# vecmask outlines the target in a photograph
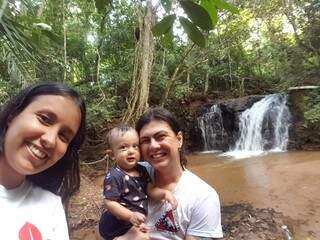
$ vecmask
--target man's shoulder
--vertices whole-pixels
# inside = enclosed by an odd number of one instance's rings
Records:
[[[183,174],[183,178],[182,187],[183,187],[185,191],[189,191],[190,192],[195,196],[201,197],[205,197],[211,195],[216,195],[217,197],[217,194],[214,188],[212,187],[198,176],[190,171],[189,170],[185,170]]]

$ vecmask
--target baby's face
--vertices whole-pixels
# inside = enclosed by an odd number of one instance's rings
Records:
[[[114,158],[118,166],[119,167],[124,170],[129,170],[134,168],[140,159],[139,141],[139,137],[136,131],[132,129],[128,131],[123,134],[116,135],[112,141],[112,149]]]

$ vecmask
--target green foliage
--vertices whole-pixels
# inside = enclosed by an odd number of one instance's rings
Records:
[[[171,10],[172,6],[172,0],[161,0],[161,3],[165,10],[168,12]]]
[[[1,106],[7,101],[9,97],[8,90],[8,84],[4,83],[6,82],[0,81],[0,106]]]
[[[110,92],[106,86],[100,86],[96,84],[86,85],[88,84],[75,84],[74,86],[80,93],[85,99],[87,106],[88,110],[87,119],[89,129],[94,129],[98,130],[98,132],[105,128],[112,118],[116,117],[119,113],[115,110],[114,106],[119,99],[117,96],[112,96]]]
[[[199,5],[197,1],[187,0],[180,0],[179,3],[189,19],[186,20],[183,16],[179,16],[180,23],[184,30],[187,34],[190,40],[196,44],[201,47],[205,47],[205,38],[202,32],[197,28],[199,27],[207,33],[209,31],[217,24],[218,18],[217,8],[222,10],[226,10],[232,13],[238,13],[238,9],[232,5],[228,3],[223,0],[201,0]],[[155,36],[159,36],[164,35],[172,28],[175,19],[175,15],[166,16],[153,27],[153,32]],[[170,12],[172,5],[171,1],[162,1],[161,2],[166,11]],[[170,34],[165,37],[166,41],[172,38],[168,38]],[[165,44],[166,47],[169,44]]]
[[[201,6],[203,6],[209,14],[211,19],[212,25],[213,27],[217,24],[218,20],[218,15],[217,10],[213,2],[214,1],[208,0],[202,0],[201,2]]]
[[[95,0],[95,5],[99,13],[104,14],[106,12],[107,8],[108,5],[112,3],[112,0]]]
[[[174,37],[173,30],[171,27],[167,33],[161,36],[160,41],[163,47],[168,48],[166,49],[170,49],[173,45]]]
[[[167,33],[172,27],[173,25],[174,19],[175,21],[176,16],[177,15],[173,14],[165,17],[156,25],[152,28],[153,35],[156,36],[160,36]]]
[[[180,22],[183,28],[187,34],[190,39],[196,44],[201,47],[205,47],[206,42],[204,37],[203,35],[197,27],[191,22],[187,19],[183,17],[179,17]]]
[[[186,85],[177,85],[175,90],[173,98],[174,97],[177,101],[182,100],[188,98],[192,92],[192,89]]]
[[[238,14],[239,13],[239,9],[237,8],[233,5],[223,0],[208,0],[213,4],[217,6],[217,8],[218,8],[222,10],[226,10],[234,14]]]
[[[162,5],[166,11],[165,16],[153,29],[155,36],[161,35],[156,41],[150,90],[150,105],[158,105],[169,80],[182,60],[185,52],[192,44],[196,43],[181,65],[171,94],[168,100],[169,106],[180,106],[182,102],[197,96],[203,96],[212,99],[252,94],[263,94],[281,91],[293,86],[318,84],[320,77],[320,7],[315,0],[297,1],[280,1],[276,0],[264,1],[245,0],[234,1],[236,7],[226,1],[216,0],[179,1],[161,0]],[[18,11],[12,3],[6,8],[4,17],[0,23],[0,99],[1,103],[23,86],[40,81],[62,81],[64,68],[67,70],[66,83],[76,87],[86,99],[88,107],[90,132],[101,133],[113,119],[120,118],[127,106],[126,99],[131,85],[136,43],[135,30],[138,25],[135,13],[136,1],[113,1],[112,7],[108,1],[67,0],[63,10],[61,1],[31,1],[26,11]],[[305,117],[314,126],[319,126],[319,92],[308,99]],[[67,64],[63,60],[63,26],[66,27]],[[177,28],[185,32],[191,41],[187,41],[181,31],[175,32],[178,17],[182,23]],[[53,30],[46,30],[33,25],[39,23],[47,23]],[[184,6],[185,15],[178,16],[180,6]],[[292,19],[296,26],[296,34],[292,29],[292,23],[287,19]],[[205,86],[208,82],[208,91],[204,93]],[[62,12],[66,15],[64,24]],[[294,13],[288,18],[286,14]]]
[[[188,0],[182,0],[184,1],[180,1],[180,4],[183,9],[190,19],[191,19],[192,23],[198,26],[204,30],[210,30],[213,28],[211,19],[206,9],[201,6],[200,5]]]
[[[304,116],[307,123],[307,124],[312,126],[319,130],[320,130],[320,88],[319,88],[315,90],[307,97],[304,98],[306,108],[305,106],[306,111],[304,112]]]

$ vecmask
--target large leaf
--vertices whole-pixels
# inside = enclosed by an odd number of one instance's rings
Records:
[[[171,27],[168,32],[161,36],[160,41],[163,47],[167,48],[171,48],[173,45],[173,38],[174,40],[173,30]]]
[[[169,12],[171,10],[172,6],[172,0],[161,0],[161,3],[162,5],[166,11],[167,12]]]
[[[219,9],[224,10],[230,11],[231,13],[238,14],[239,12],[239,11],[236,7],[229,3],[223,0],[209,0],[213,3],[212,4],[216,5]]]
[[[161,36],[163,34],[167,33],[173,25],[174,19],[175,21],[176,16],[177,15],[173,14],[165,17],[152,28],[153,35],[156,36]]]
[[[43,30],[42,29],[42,33],[45,35],[51,40],[55,43],[57,44],[61,44],[59,45],[63,44],[63,40],[61,36],[58,35],[51,31]]]
[[[191,22],[187,19],[183,17],[179,17],[180,22],[185,31],[190,39],[196,44],[201,47],[205,47],[206,43],[205,39],[203,35],[199,29]]]
[[[11,48],[15,54],[19,53],[23,56],[25,56],[33,58],[33,53],[37,51],[37,49],[28,36],[22,31],[27,28],[17,22],[16,22],[9,18],[5,15],[3,15],[1,20],[0,18],[0,38],[1,38],[5,37],[8,42],[13,48],[14,49]]]
[[[217,10],[215,6],[211,0],[202,0],[201,2],[201,6],[205,8],[209,14],[212,22],[213,27],[217,24],[218,18]]]
[[[211,19],[209,14],[206,9],[205,9],[201,6],[189,0],[182,0],[184,1],[180,1],[180,3],[185,12],[192,21],[195,24],[204,30],[210,30],[213,28]]]

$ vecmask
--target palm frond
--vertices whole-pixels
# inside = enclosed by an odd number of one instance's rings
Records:
[[[30,63],[38,63],[41,55],[37,48],[33,43],[32,40],[26,33],[27,31],[31,32],[29,28],[20,24],[14,20],[10,13],[6,12],[6,8],[8,4],[8,0],[3,0],[2,4],[0,4],[0,40],[3,50],[6,53],[1,56],[6,58],[2,59],[7,63],[8,69],[8,73],[19,81],[19,78],[23,82],[31,78],[30,71]],[[30,2],[26,0],[23,0],[22,3],[29,7]]]

